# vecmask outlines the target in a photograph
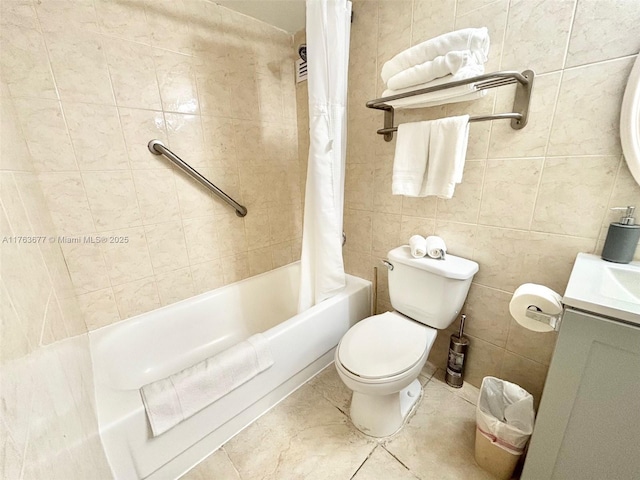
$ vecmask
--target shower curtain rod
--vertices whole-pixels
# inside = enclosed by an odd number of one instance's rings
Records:
[[[236,210],[236,215],[243,218],[247,213],[247,209],[232,198],[203,176],[196,170],[170,150],[158,139],[153,139],[148,144],[148,148],[153,155],[163,155],[204,186],[213,192],[217,196],[230,205]]]

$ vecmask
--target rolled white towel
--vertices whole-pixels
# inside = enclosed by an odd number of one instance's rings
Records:
[[[475,55],[477,64],[481,64],[487,62],[490,41],[487,27],[469,28],[447,33],[421,43],[401,52],[384,64],[381,73],[382,80],[386,82],[393,76],[405,70],[453,51],[469,50]]]
[[[387,82],[387,89],[397,90],[423,84],[448,75],[465,74],[469,77],[484,74],[484,65],[477,63],[472,53],[467,50],[463,51],[454,51],[414,66],[400,72],[391,77]]]
[[[413,235],[410,239],[409,243],[412,256],[416,258],[421,258],[425,256],[427,252],[427,243],[425,238],[420,235]]]
[[[427,255],[432,258],[437,259],[442,257],[443,253],[446,253],[447,248],[444,241],[441,237],[437,236],[428,236],[426,239],[426,247]]]

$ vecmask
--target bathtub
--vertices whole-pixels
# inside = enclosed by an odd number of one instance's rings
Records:
[[[299,263],[294,263],[277,269],[94,331],[89,334],[91,347],[100,435],[115,479],[170,479],[179,477],[325,367],[330,364],[338,341],[353,324],[370,315],[370,282],[349,275],[344,291],[301,314],[295,314],[299,281]],[[152,437],[139,391],[140,386],[168,376],[220,352],[258,332],[263,332],[269,340],[275,363],[272,367],[158,437]]]

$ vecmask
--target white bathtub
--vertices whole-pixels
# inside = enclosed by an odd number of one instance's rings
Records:
[[[370,315],[370,282],[347,275],[347,287],[343,292],[301,314],[295,315],[299,278],[299,264],[295,263],[89,333],[90,335],[100,435],[115,479],[172,479],[180,476],[330,363],[338,341],[353,324]],[[152,437],[138,388],[143,385],[170,375],[218,353],[257,332],[264,332],[269,340],[275,365],[157,438]]]

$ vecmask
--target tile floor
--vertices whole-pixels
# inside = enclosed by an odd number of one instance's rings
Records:
[[[282,480],[313,479],[324,480],[450,480],[493,480],[492,476],[478,467],[474,461],[475,409],[478,389],[467,384],[459,390],[446,386],[443,371],[427,363],[419,378],[424,388],[421,401],[401,431],[394,436],[379,440],[363,435],[350,423],[349,415],[350,391],[341,383],[333,364],[235,437],[182,478],[186,480],[255,480],[259,479]]]

